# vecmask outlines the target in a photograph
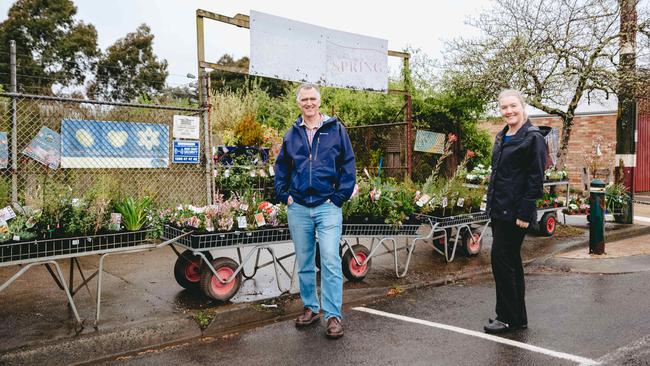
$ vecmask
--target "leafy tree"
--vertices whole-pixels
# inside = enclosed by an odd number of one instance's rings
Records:
[[[560,117],[563,122],[561,143],[558,155],[561,166],[565,159],[578,103],[582,100],[605,98],[618,92],[621,84],[617,70],[620,51],[619,40],[621,36],[619,29],[620,12],[617,0],[496,0],[493,8],[469,23],[481,30],[482,37],[475,39],[458,39],[449,44],[450,62],[446,65],[448,81],[456,85],[456,89],[482,90],[486,97],[494,99],[502,88],[520,89],[526,96],[529,104],[547,113]],[[647,32],[648,22],[646,18],[638,23],[640,33]],[[639,78],[628,82],[642,82]]]
[[[93,25],[74,20],[77,9],[71,0],[17,0],[8,11],[8,18],[0,24],[0,45],[4,59],[0,64],[0,83],[10,84],[8,55],[10,39],[16,40],[18,79],[19,85],[30,92],[52,93],[51,86],[56,83],[67,85],[75,84],[82,85],[86,78],[86,74],[99,52],[97,45],[97,34]]]
[[[236,91],[248,88],[252,88],[253,84],[265,91],[272,97],[278,97],[284,94],[287,88],[291,86],[290,82],[282,80],[270,78],[250,76],[232,71],[218,70],[210,71],[211,87],[215,92],[228,90],[232,91]],[[248,70],[250,61],[248,57],[243,57],[237,60],[228,54],[223,54],[216,63],[227,68],[241,69]]]
[[[165,86],[165,80],[168,74],[166,60],[159,60],[153,52],[153,44],[154,36],[146,24],[141,24],[136,31],[128,34],[114,43],[100,59],[97,64],[95,79],[88,87],[88,95],[94,98],[102,98],[117,101],[131,101],[143,95],[149,98],[162,91]]]

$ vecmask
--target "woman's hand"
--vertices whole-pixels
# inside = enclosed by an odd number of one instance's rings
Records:
[[[528,228],[529,224],[528,222],[523,221],[519,219],[516,220],[516,225],[521,228],[524,229]]]
[[[291,203],[292,205],[294,201],[292,197],[290,196],[288,196],[287,202],[287,206],[291,205]]]

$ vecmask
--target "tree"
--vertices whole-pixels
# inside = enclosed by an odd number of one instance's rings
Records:
[[[8,18],[0,24],[0,46],[2,50],[3,59],[0,63],[0,83],[10,84],[8,51],[10,39],[16,40],[17,56],[18,82],[20,87],[30,92],[52,93],[51,86],[56,83],[68,86],[72,84],[82,85],[93,62],[99,53],[97,46],[97,34],[94,26],[73,19],[77,12],[76,6],[69,0],[17,0],[8,11]]]
[[[129,33],[123,38],[116,41],[99,60],[96,67],[95,79],[88,87],[88,95],[94,98],[102,98],[117,101],[131,101],[140,96],[151,98],[164,89],[166,79],[168,75],[166,60],[159,60],[152,50],[154,36],[146,24],[141,24],[135,32]]]
[[[620,35],[619,28],[620,14],[617,0],[496,0],[494,8],[469,22],[483,32],[480,39],[459,39],[449,43],[451,59],[447,66],[447,81],[471,89],[482,89],[487,97],[494,99],[498,92],[504,88],[520,89],[526,96],[529,104],[547,113],[560,117],[563,122],[561,143],[558,155],[559,165],[564,164],[576,109],[580,100],[605,98],[618,93],[621,84],[617,70],[620,51],[619,40]],[[647,34],[648,20],[638,22],[638,32]],[[630,82],[640,83],[644,80],[638,79]]]
[[[251,88],[254,83],[268,93],[272,97],[278,97],[284,94],[287,88],[291,86],[291,82],[277,79],[262,77],[254,77],[243,74],[230,71],[216,70],[210,71],[211,87],[214,91],[223,91],[227,90],[234,91],[242,90],[244,88]],[[250,60],[247,56],[236,60],[230,54],[223,54],[216,63],[227,68],[232,68],[248,70]]]

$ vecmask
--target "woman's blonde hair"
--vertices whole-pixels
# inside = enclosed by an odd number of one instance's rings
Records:
[[[498,102],[499,102],[504,98],[513,96],[517,98],[521,104],[522,105],[524,121],[528,119],[528,114],[527,116],[526,108],[527,104],[523,95],[520,91],[513,89],[504,89],[499,93],[498,98]]]

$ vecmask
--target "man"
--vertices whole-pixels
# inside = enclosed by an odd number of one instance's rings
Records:
[[[279,200],[287,204],[289,226],[295,248],[301,297],[305,311],[294,321],[298,328],[316,323],[320,318],[321,305],[317,294],[315,257],[317,236],[321,261],[321,287],[322,309],[327,322],[326,337],[335,339],[343,336],[341,308],[342,304],[342,272],[339,248],[342,229],[342,204],[351,197],[356,182],[355,171],[355,158],[347,131],[335,117],[329,117],[320,113],[320,95],[318,87],[312,84],[303,84],[298,89],[296,95],[301,114],[285,134],[281,150],[276,161],[275,189]]]

